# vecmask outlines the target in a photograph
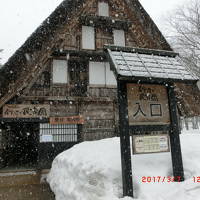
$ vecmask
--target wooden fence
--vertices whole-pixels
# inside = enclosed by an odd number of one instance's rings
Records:
[[[186,118],[180,118],[180,126],[181,130],[185,129],[187,130],[196,129],[200,129],[200,116],[194,116],[196,117]]]

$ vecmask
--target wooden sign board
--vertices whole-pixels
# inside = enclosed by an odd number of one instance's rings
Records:
[[[169,144],[169,137],[166,133],[166,135],[149,135],[151,136],[143,135],[138,135],[132,136],[132,140],[133,154],[138,154],[153,153],[164,152],[168,152],[170,151]]]
[[[82,116],[81,115],[79,116],[63,117],[51,117],[50,120],[50,124],[54,125],[59,124],[84,124],[84,120]]]
[[[3,118],[48,118],[50,115],[50,105],[31,104],[26,105],[24,104],[23,104],[8,104],[3,107]]]
[[[130,83],[132,84],[127,84],[127,89],[128,109],[129,125],[163,125],[170,124],[170,118],[169,111],[168,98],[167,91],[166,87],[162,85],[144,84],[138,84]]]

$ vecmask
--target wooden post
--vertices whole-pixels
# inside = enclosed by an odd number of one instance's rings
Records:
[[[180,116],[179,118],[180,126],[180,130],[183,130],[184,126],[184,124],[183,126],[184,122],[182,118]]]
[[[188,118],[184,118],[185,124],[186,131],[187,130],[189,130],[189,123]]]
[[[198,116],[193,117],[195,118],[195,129],[199,129],[198,118]]]
[[[117,84],[118,82],[118,94],[119,114],[119,126],[120,136],[121,156],[122,175],[123,189],[123,196],[128,196],[133,197],[133,190],[132,175],[131,158],[130,139],[129,132],[128,115],[127,96],[127,92],[126,83],[122,82],[121,83],[118,79]]]
[[[170,112],[171,122],[170,139],[171,151],[173,170],[173,174],[176,182],[177,181],[184,181],[184,175],[182,159],[181,147],[180,143],[180,139],[179,134],[180,134],[180,130],[178,126],[178,118],[177,113],[176,100],[174,91],[174,87],[173,85],[169,85],[168,90],[169,102]],[[178,177],[182,177],[180,179],[176,178]]]

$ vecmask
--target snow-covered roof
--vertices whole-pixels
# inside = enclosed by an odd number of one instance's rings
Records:
[[[116,74],[124,77],[151,78],[167,79],[180,80],[197,80],[199,79],[191,72],[187,68],[182,62],[180,58],[177,54],[173,52],[165,51],[142,49],[132,49],[130,52],[117,49],[118,50],[112,50],[108,48],[108,53]]]

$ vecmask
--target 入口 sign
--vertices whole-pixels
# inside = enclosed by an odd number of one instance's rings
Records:
[[[170,124],[170,120],[169,109],[168,100],[167,89],[162,85],[144,84],[140,84],[128,83],[127,86],[128,111],[129,121],[129,125],[161,125]]]
[[[152,136],[146,135],[136,135],[132,136],[132,140],[133,154],[151,153],[165,152],[169,152],[170,151],[169,146],[169,137],[166,133],[166,135],[150,135]]]

